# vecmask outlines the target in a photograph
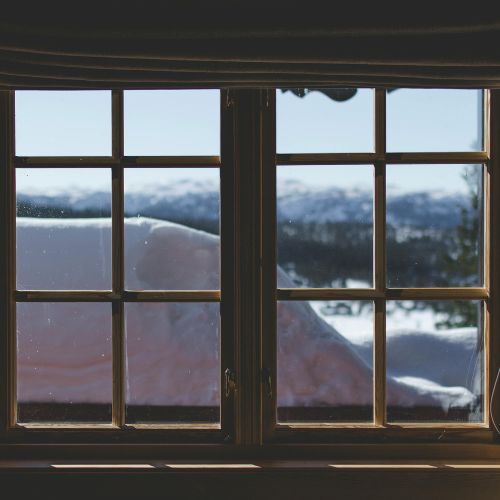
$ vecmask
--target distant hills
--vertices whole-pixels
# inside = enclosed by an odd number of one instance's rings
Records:
[[[278,221],[323,223],[352,222],[370,225],[372,217],[372,193],[364,189],[324,188],[308,186],[298,181],[290,180],[278,185]],[[198,218],[216,222],[219,210],[219,194],[215,185],[205,181],[180,180],[169,184],[153,184],[140,190],[127,193],[125,199],[125,211],[128,216],[145,216],[168,220],[194,220]],[[456,226],[460,221],[460,208],[467,205],[467,198],[462,194],[452,195],[436,192],[401,193],[387,198],[387,224],[397,227],[423,227],[431,225],[436,228],[444,228]],[[110,212],[111,197],[109,192],[72,189],[70,195],[66,192],[42,193],[18,193],[18,205],[25,207],[20,211],[19,216],[42,216],[58,217],[57,209],[70,209],[69,213],[77,217],[103,216]]]

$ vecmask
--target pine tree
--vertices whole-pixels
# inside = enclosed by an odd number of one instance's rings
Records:
[[[482,209],[482,186],[483,180],[482,169],[474,165],[465,166],[462,176],[467,185],[468,201],[466,205],[460,206],[460,222],[450,237],[450,247],[442,257],[442,264],[443,274],[448,277],[448,284],[452,286],[467,286],[476,285],[475,281],[481,274],[481,261],[477,256],[482,254],[479,246],[481,242],[480,225],[483,218]],[[469,326],[477,324],[477,305],[470,301],[440,301],[433,303],[433,309],[437,312],[444,313],[444,319],[436,323],[437,328],[452,328]]]

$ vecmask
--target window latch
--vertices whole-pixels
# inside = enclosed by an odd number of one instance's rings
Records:
[[[232,90],[227,89],[226,92],[226,100],[225,105],[226,109],[228,109],[232,108],[234,103],[233,98],[231,91]]]
[[[273,393],[272,386],[272,381],[271,372],[268,368],[264,367],[262,370],[262,383],[264,384],[265,390],[265,394],[270,398],[272,398]]]
[[[233,370],[227,367],[224,373],[225,387],[225,398],[229,398],[231,393],[235,394],[236,390],[236,380],[235,375]]]
[[[265,89],[263,92],[261,102],[261,107],[264,109],[269,109],[270,105],[270,94],[271,90],[269,89]]]

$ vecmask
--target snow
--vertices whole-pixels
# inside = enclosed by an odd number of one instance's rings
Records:
[[[472,327],[464,328],[436,329],[435,325],[439,315],[428,309],[407,311],[388,306],[387,327],[387,370],[395,379],[408,383],[412,377],[416,380],[425,380],[447,386],[460,386],[467,387],[475,394],[481,394],[481,361],[483,352],[480,343],[482,337],[477,328]],[[355,347],[360,355],[368,365],[372,366],[373,346],[373,309],[368,306],[350,315],[323,315],[322,308],[330,302],[313,301],[309,304],[322,319],[348,339]]]
[[[219,309],[217,304],[127,304],[127,400],[129,404],[168,405],[218,405],[220,392]],[[109,402],[111,385],[110,368],[110,304],[82,304],[49,304],[23,304],[18,326],[18,395],[20,401]],[[278,406],[351,405],[372,404],[373,377],[368,350],[372,323],[368,310],[359,317],[322,318],[318,311],[319,303],[291,302],[278,303]],[[110,289],[110,221],[105,219],[42,219],[20,218],[18,222],[18,282],[34,289]],[[219,237],[176,224],[147,218],[134,218],[125,220],[125,251],[127,288],[132,289],[218,289]],[[454,345],[456,356],[443,356],[437,370],[410,367],[406,372],[401,362],[388,381],[388,403],[407,407],[425,405],[443,408],[472,405],[479,390],[473,368],[468,381],[458,375],[467,358],[476,354],[475,332],[471,330],[444,333],[426,329],[426,322],[419,331],[403,330],[389,334],[389,353],[393,339],[397,339],[398,357],[410,359]],[[290,287],[293,283],[283,270],[278,271],[278,286]]]

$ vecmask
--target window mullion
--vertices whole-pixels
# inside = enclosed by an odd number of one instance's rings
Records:
[[[122,165],[113,165],[112,170],[112,291],[119,299],[112,302],[112,332],[113,366],[113,390],[112,421],[115,426],[122,428],[125,424],[125,334],[124,305],[122,297],[124,286],[124,171]],[[112,150],[114,159],[121,159],[123,155],[123,91],[113,91],[112,98]]]
[[[1,193],[0,228],[3,243],[0,250],[0,268],[2,278],[0,282],[0,295],[3,299],[0,306],[1,333],[0,338],[0,435],[5,435],[11,425],[15,422],[17,410],[16,399],[16,380],[15,373],[16,355],[15,304],[12,292],[15,286],[15,174],[12,160],[14,153],[14,91],[0,91],[0,164],[0,189]]]
[[[386,91],[378,88],[375,92],[375,154],[380,160],[375,162],[374,218],[374,283],[376,291],[384,295],[384,297],[375,299],[374,343],[373,354],[374,398],[374,424],[382,427],[386,422],[386,300],[385,296],[386,284],[386,164],[385,160],[386,148]]]
[[[486,317],[488,322],[485,326],[486,333],[485,340],[486,359],[485,368],[485,389],[487,397],[485,411],[486,419],[492,428],[493,418],[497,425],[500,421],[500,401],[498,384],[493,406],[488,417],[486,412],[489,410],[494,384],[500,369],[500,338],[498,334],[500,325],[500,300],[498,291],[500,284],[500,264],[498,260],[498,252],[500,248],[500,138],[500,91],[496,90],[488,91],[489,105],[487,109],[486,120],[490,125],[485,127],[487,133],[485,138],[486,142],[486,148],[490,157],[487,167],[486,198],[489,202],[486,229],[486,249],[487,254],[485,284],[490,290],[490,297],[487,303],[487,312]]]
[[[260,241],[262,220],[260,190],[261,175],[260,168],[260,104],[261,90],[239,90],[234,92],[232,101],[234,124],[235,184],[235,222],[236,256],[235,276],[238,286],[235,295],[236,325],[236,376],[237,390],[235,443],[241,445],[257,445],[260,441],[260,322],[261,313],[260,298],[261,294]]]
[[[220,108],[221,117],[220,146],[220,277],[220,291],[217,298],[220,303],[221,330],[220,343],[221,361],[220,365],[221,397],[220,403],[221,427],[224,434],[224,439],[228,442],[236,442],[235,429],[236,410],[235,405],[236,395],[234,391],[226,392],[224,385],[227,369],[233,376],[236,371],[236,349],[237,341],[235,332],[236,304],[235,292],[236,286],[235,247],[237,243],[234,236],[236,215],[234,210],[236,194],[235,183],[234,133],[233,104],[232,91],[226,89],[221,91]],[[207,296],[204,300],[208,302],[208,292],[197,291],[196,295]]]
[[[261,151],[262,191],[261,195],[262,203],[262,285],[262,320],[261,325],[262,347],[262,382],[261,386],[262,416],[262,432],[264,441],[269,441],[273,436],[277,423],[277,267],[276,224],[276,175],[277,171],[276,158],[276,93],[274,89],[268,89],[262,111],[261,128],[262,140]]]

